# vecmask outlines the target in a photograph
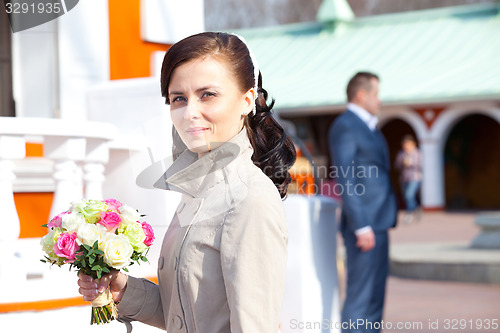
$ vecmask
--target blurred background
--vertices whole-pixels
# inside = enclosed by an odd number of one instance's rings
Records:
[[[341,200],[331,189],[335,181],[330,173],[327,134],[329,126],[346,107],[345,89],[349,78],[362,69],[380,75],[382,108],[379,125],[388,143],[392,162],[399,150],[402,137],[413,135],[422,154],[422,186],[417,198],[423,211],[417,222],[401,223],[391,233],[391,276],[389,280],[385,321],[423,324],[396,331],[403,332],[444,332],[445,319],[472,320],[500,319],[500,93],[500,0],[235,0],[126,0],[60,1],[41,1],[61,4],[64,13],[38,21],[20,14],[8,14],[3,3],[0,7],[0,209],[5,215],[1,221],[0,248],[5,258],[0,263],[0,327],[21,323],[27,328],[46,327],[51,317],[84,317],[89,309],[78,296],[74,273],[41,265],[40,238],[47,232],[41,226],[76,198],[116,198],[146,213],[158,237],[150,257],[151,264],[132,269],[132,274],[155,280],[156,262],[162,238],[179,199],[175,194],[136,186],[135,177],[146,167],[171,155],[171,123],[159,87],[159,72],[164,53],[176,41],[200,31],[229,31],[244,36],[255,54],[263,77],[263,86],[275,100],[275,117],[284,124],[297,146],[300,155],[292,171],[291,199],[285,202],[290,233],[289,269],[281,332],[322,331],[326,330],[291,328],[291,320],[311,322],[327,319],[337,322],[345,286],[343,246],[335,231]],[[394,169],[392,179],[403,215],[405,207],[399,188],[399,173]],[[463,331],[480,333],[486,329],[472,324]],[[87,326],[87,317],[82,322],[82,332],[102,329]],[[111,329],[124,329],[115,322]],[[48,283],[57,284],[58,288],[47,288]],[[428,326],[438,320],[438,329]]]

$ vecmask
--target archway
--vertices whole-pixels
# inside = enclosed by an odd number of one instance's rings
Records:
[[[401,139],[406,135],[412,135],[416,140],[418,145],[418,140],[416,134],[414,130],[408,123],[403,120],[395,118],[397,119],[392,119],[385,122],[382,127],[381,130],[388,144],[391,167],[390,177],[396,193],[398,201],[398,205],[400,208],[404,208],[404,202],[403,197],[401,191],[399,179],[399,171],[394,168],[394,162],[396,158],[397,154],[401,148]]]
[[[450,209],[500,209],[500,197],[497,192],[500,187],[500,124],[495,120],[487,116],[479,114],[467,115],[457,122],[449,134],[444,147],[444,170],[446,207]]]

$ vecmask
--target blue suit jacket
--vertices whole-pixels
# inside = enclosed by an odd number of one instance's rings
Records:
[[[352,231],[370,225],[374,231],[384,231],[395,226],[397,218],[397,206],[395,196],[389,175],[390,165],[388,150],[386,142],[380,130],[371,131],[365,123],[355,114],[351,111],[347,110],[335,120],[329,131],[330,152],[333,163],[332,173],[337,182],[335,190],[337,194],[341,194],[342,200],[341,231],[348,229]]]

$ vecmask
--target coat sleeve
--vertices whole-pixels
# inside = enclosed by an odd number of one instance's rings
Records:
[[[248,194],[241,204],[236,206],[226,219],[221,240],[221,255],[222,270],[230,313],[230,325],[232,333],[251,332],[277,332],[279,327],[279,320],[283,298],[287,255],[287,231],[283,204],[275,187],[271,184],[275,193],[270,197],[267,190],[263,193],[259,191]]]
[[[118,320],[124,322],[139,321],[149,325],[157,327],[166,330],[165,322],[159,289],[158,285],[146,279],[130,277],[128,277],[127,288],[123,297],[118,306]]]
[[[341,124],[333,127],[329,134],[330,144],[330,152],[332,159],[337,182],[340,186],[337,191],[341,191],[342,205],[343,212],[347,218],[347,223],[353,231],[369,226],[365,209],[359,209],[364,205],[360,195],[355,191],[356,185],[360,184],[360,180],[356,176],[358,168],[357,149],[357,140],[352,128],[344,124]]]

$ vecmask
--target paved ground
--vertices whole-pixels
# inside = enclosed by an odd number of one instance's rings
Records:
[[[500,327],[500,285],[412,280],[391,277],[388,282],[387,299],[385,314],[385,320],[392,323],[401,322],[411,326],[415,322],[413,329],[387,329],[383,332],[500,332],[500,328],[487,327],[494,318]],[[391,232],[391,244],[415,243],[454,242],[470,241],[480,232],[474,223],[475,214],[469,213],[424,213],[420,222],[407,225],[401,224]]]

